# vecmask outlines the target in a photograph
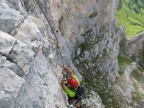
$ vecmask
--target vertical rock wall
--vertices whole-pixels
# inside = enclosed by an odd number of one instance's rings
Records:
[[[10,64],[3,64],[3,67],[12,69],[16,75],[22,79],[21,85],[17,91],[17,95],[11,99],[11,103],[9,107],[28,107],[30,108],[35,106],[39,108],[44,107],[56,107],[58,106],[63,108],[64,102],[62,95],[58,93],[60,90],[57,79],[53,73],[53,64],[55,64],[56,68],[60,69],[60,67],[58,68],[57,64],[61,64],[60,58],[56,54],[56,49],[52,53],[52,48],[55,48],[55,45],[51,44],[53,40],[48,41],[49,37],[55,38],[51,31],[49,25],[40,9],[34,0],[30,1],[26,0],[21,1],[17,0],[1,0],[1,10],[2,14],[0,18],[1,28],[2,34],[8,33],[10,37],[14,38],[9,42],[12,44],[3,44],[7,41],[2,42],[1,55],[2,58],[6,58],[6,62]],[[116,76],[118,76],[118,66],[116,58],[118,54],[118,46],[117,42],[119,42],[118,35],[116,26],[116,22],[114,16],[115,11],[117,2],[113,0],[114,1],[102,0],[104,1],[96,0],[81,0],[77,1],[65,0],[58,0],[54,1],[50,0],[41,0],[39,3],[43,9],[50,21],[58,37],[59,42],[59,46],[61,49],[63,58],[65,63],[69,65],[79,77],[81,80],[81,77],[78,72],[73,63],[80,66],[77,68],[87,71],[80,73],[86,76],[87,83],[89,78],[93,76],[93,84],[95,84],[95,76],[97,71],[101,73],[109,76],[105,78],[109,81],[108,85],[111,86],[115,81]],[[92,100],[98,99],[96,104],[94,103],[93,107],[99,107],[103,106],[100,99],[96,93],[90,92],[96,95]],[[55,58],[53,62],[49,63],[50,62],[48,58],[51,52]],[[49,87],[51,80],[51,76],[54,80],[55,86]],[[9,50],[4,50],[7,46]],[[60,75],[58,74],[58,79],[60,79]],[[96,92],[95,86],[93,90]],[[7,19],[6,16],[10,16]],[[55,104],[51,104],[54,102],[55,100]],[[58,70],[59,74],[61,72]],[[56,101],[59,99],[60,101]]]
[[[144,57],[143,59],[144,51],[144,33],[139,33],[137,36],[127,41],[125,41],[125,43],[122,48],[124,53],[134,61],[139,64],[139,65],[143,67],[144,66],[143,62],[144,64]]]
[[[62,77],[61,72],[61,67],[48,57],[51,53],[51,49],[50,44],[48,40],[48,36],[52,34],[49,30],[49,32],[46,31],[46,24],[43,21],[44,17],[40,19],[27,12],[27,5],[28,1],[10,0],[1,0],[0,3],[0,108],[58,108],[56,107],[62,108],[66,108],[66,99],[64,99],[59,82]],[[36,9],[37,13],[41,10]],[[36,2],[30,1],[34,4]],[[50,29],[48,25],[47,29]],[[40,13],[37,15],[41,15]]]
[[[137,100],[137,98],[141,100],[143,99],[143,95],[139,97],[139,94],[143,94],[142,77],[141,78],[143,70],[130,60],[118,55],[119,53],[119,43],[123,41],[124,29],[117,28],[117,22],[115,18],[115,12],[118,4],[118,0],[66,0],[39,0],[37,5],[36,0],[1,0],[0,3],[0,108],[67,108],[67,100],[60,87],[59,83],[62,78],[61,69],[62,63],[61,58],[57,50],[56,41],[53,32],[54,31],[57,36],[64,63],[70,66],[81,81],[83,78],[87,91],[82,102],[83,108],[125,108],[138,107],[143,105],[142,101]],[[40,9],[41,6],[50,22],[53,30],[52,30],[44,15]],[[132,53],[130,48],[126,54],[131,57],[136,53]],[[140,45],[139,50],[143,47]],[[125,62],[121,62],[124,58]],[[135,49],[138,47],[132,47]],[[77,71],[80,70],[80,73]]]
[[[66,46],[72,57],[70,57],[65,54],[63,54],[65,58],[66,57],[73,60],[73,62],[78,69],[82,71],[81,73],[84,77],[86,83],[86,87],[90,90],[92,90],[98,93],[102,99],[106,107],[117,107],[117,103],[110,92],[112,91],[108,89],[108,88],[115,84],[115,79],[119,76],[118,71],[118,65],[117,58],[119,51],[119,42],[121,38],[120,33],[121,35],[121,30],[117,27],[117,23],[115,19],[115,15],[116,7],[118,3],[118,1],[98,0],[80,0],[76,1],[66,0],[60,0],[54,1],[48,0],[48,8],[47,10],[49,14],[48,15],[53,21],[54,26],[57,33],[60,37],[61,38],[66,40],[64,44],[62,41],[61,45],[65,48]],[[98,107],[98,105],[94,105],[92,102],[91,107]],[[113,97],[112,101],[107,99],[109,99],[109,97]],[[87,97],[90,97],[89,93]]]
[[[55,26],[55,30],[57,30],[57,35],[63,36],[66,41],[69,45],[74,46],[74,50],[70,50],[73,54],[73,58],[75,58],[79,59],[79,62],[84,62],[82,59],[84,58],[85,61],[89,61],[89,63],[92,63],[92,60],[95,60],[93,64],[86,64],[86,69],[93,68],[93,65],[97,65],[99,70],[103,73],[106,73],[111,74],[110,76],[111,81],[114,82],[115,78],[118,74],[118,66],[116,56],[117,58],[118,53],[119,41],[119,37],[118,30],[115,18],[115,14],[116,6],[118,1],[110,1],[110,2],[106,0],[102,1],[98,0],[85,0],[73,1],[69,0],[63,1],[65,0],[60,0],[54,1],[48,0],[48,7],[47,11],[49,12],[48,16],[52,19]],[[98,66],[98,64],[95,62],[99,59],[95,59],[99,56],[106,59],[102,59]]]

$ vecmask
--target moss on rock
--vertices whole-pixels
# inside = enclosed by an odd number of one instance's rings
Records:
[[[98,93],[100,97],[102,100],[102,102],[105,106],[105,108],[120,108],[120,106],[118,100],[115,95],[112,89],[108,87],[108,82],[107,78],[108,76],[103,74],[100,72],[94,72],[96,73],[95,78],[95,83],[93,83],[92,77],[91,75],[87,75],[87,77],[85,77],[86,84],[86,88],[90,90],[93,90]]]
[[[141,81],[142,81],[143,77],[143,72],[137,68],[138,69],[135,69],[132,73],[132,75],[136,80]]]
[[[119,54],[118,57],[118,61],[119,65],[127,64],[131,64],[132,62],[132,60],[131,60],[127,57],[123,55]]]
[[[140,92],[139,93],[139,88],[138,84],[134,83],[133,85],[134,85],[135,90],[132,94],[132,98],[134,102],[138,102],[144,100],[144,94]]]

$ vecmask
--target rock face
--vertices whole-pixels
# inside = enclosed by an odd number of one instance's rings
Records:
[[[143,56],[144,52],[143,53],[144,47],[143,48],[144,44],[144,33],[141,33],[139,34],[135,37],[127,41],[123,49],[124,49],[124,53],[134,61],[138,63],[139,65],[143,67],[144,66],[143,61],[144,60]]]
[[[84,103],[83,107],[86,106],[84,107],[98,108],[104,108],[105,107],[102,103],[102,101],[98,94],[96,94],[93,90],[92,92],[91,90],[90,95],[86,95],[90,98],[87,98],[83,99],[82,103],[83,102]]]
[[[8,33],[14,29],[22,22],[24,18],[19,11],[16,11],[16,10],[9,7],[7,3],[6,4],[4,0],[1,0],[0,11],[0,24],[1,26],[0,27],[1,31],[7,32]]]
[[[4,68],[0,68],[0,83],[1,81],[0,86],[1,90],[0,91],[1,96],[0,97],[0,108],[11,108],[12,105],[14,100],[18,95],[20,89],[24,81],[24,79],[15,74],[14,71],[11,70],[11,69],[3,67]]]
[[[121,50],[120,43],[123,42],[124,30],[123,28],[118,28],[115,16],[116,8],[118,4],[118,0],[80,0],[76,1],[68,0],[42,0],[35,2],[38,0],[1,0],[0,3],[0,108],[67,108],[67,98],[61,88],[59,83],[63,77],[61,73],[63,62],[71,67],[80,80],[83,80],[87,90],[85,97],[82,102],[82,106],[86,108],[142,108],[143,106],[143,72],[144,72],[142,68],[136,64],[142,61],[134,58],[134,62],[125,56],[127,55],[132,58],[139,56],[139,50],[141,50],[143,46],[137,43],[132,49],[129,43],[124,44],[125,47]],[[133,49],[137,49],[137,56],[133,51]],[[124,50],[126,55],[120,55]],[[139,38],[138,39],[142,44],[143,42]],[[56,49],[60,47],[60,52]],[[46,13],[46,19],[43,13]],[[128,47],[129,51],[125,51]],[[47,18],[50,23],[50,25],[47,21]],[[54,33],[56,34],[57,38],[55,37]],[[57,41],[58,39],[58,46],[57,47]]]
[[[15,44],[16,40],[16,39],[6,33],[5,33],[1,31],[0,32],[0,39],[1,37],[0,43],[1,47],[0,45],[0,53],[3,54],[8,55],[12,49],[14,44]]]
[[[64,99],[59,83],[62,77],[61,72],[61,68],[55,63],[51,60],[49,62],[49,55],[51,50],[46,32],[42,32],[39,30],[45,29],[45,26],[41,19],[37,18],[33,16],[29,16],[25,10],[23,1],[10,1],[0,0],[0,8],[1,12],[0,19],[0,72],[0,108],[58,108],[56,107],[62,108],[66,108],[66,99]],[[48,52],[46,57],[45,52]],[[49,36],[51,33],[49,31]],[[24,14],[20,14],[23,12]]]
[[[120,77],[118,79],[118,85],[120,84],[119,88],[118,88],[121,93],[119,91],[119,93],[124,95],[126,96],[124,100],[122,99],[123,100],[122,103],[126,102],[128,107],[132,104],[131,108],[142,108],[143,106],[143,98],[144,94],[143,90],[143,74],[144,70],[143,59],[143,41],[144,41],[143,37],[143,33],[144,32],[140,33],[135,37],[129,40],[122,39],[124,40],[121,43],[121,53],[118,58],[119,59],[119,63],[120,71],[119,69],[120,75]],[[136,63],[132,63],[133,60]],[[124,75],[126,75],[125,77],[124,79]],[[129,74],[129,75],[127,74],[128,72]],[[123,91],[122,89],[123,87]],[[129,92],[126,92],[127,91]],[[125,92],[127,93],[124,93]]]
[[[118,97],[119,99],[120,97],[119,103],[121,103],[121,107],[134,108],[142,108],[141,104],[143,103],[144,90],[143,85],[143,72],[144,72],[143,68],[138,65],[125,55],[120,54],[118,57],[119,65],[119,75],[120,73],[119,79],[118,77],[116,83],[113,87],[114,90]]]
[[[23,85],[19,94],[20,94],[16,99],[16,101],[13,107],[16,108],[22,107],[26,108],[27,106],[30,108],[35,108],[33,107],[40,108],[56,108],[54,107],[65,108],[64,101],[61,94],[59,92],[61,91],[59,85],[58,81],[53,72],[50,68],[46,60],[47,60],[42,54],[40,51],[36,56],[34,62],[33,60],[32,65],[27,76],[25,80],[26,80],[23,84]]]

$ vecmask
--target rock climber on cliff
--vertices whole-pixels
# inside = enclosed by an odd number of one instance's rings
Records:
[[[70,78],[67,79],[67,81],[63,80],[61,80],[61,86],[65,92],[66,94],[67,92],[68,98],[68,103],[71,105],[75,106],[76,108],[80,108],[80,101],[82,98],[78,96],[80,94],[76,92],[78,91],[80,84],[80,82],[77,77],[72,70],[72,68],[71,70],[68,66],[64,65],[64,69],[66,69],[66,71],[70,74]]]

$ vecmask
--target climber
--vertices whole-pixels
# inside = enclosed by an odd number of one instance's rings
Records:
[[[64,65],[64,69],[66,69],[66,71],[70,74],[70,78],[68,78],[66,82],[63,78],[63,80],[61,80],[61,86],[65,92],[66,94],[67,92],[68,98],[68,103],[71,105],[75,106],[76,108],[80,108],[80,102],[81,98],[78,98],[77,93],[75,92],[78,88],[80,84],[80,82],[72,70],[72,68],[71,70],[68,66]]]

